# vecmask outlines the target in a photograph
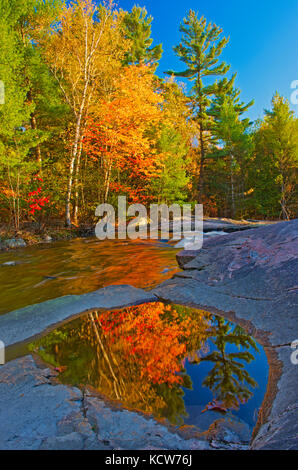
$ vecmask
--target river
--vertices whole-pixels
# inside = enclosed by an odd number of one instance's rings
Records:
[[[93,291],[108,285],[117,284],[129,284],[135,287],[149,289],[169,278],[179,270],[176,261],[176,254],[179,250],[175,248],[172,242],[157,240],[141,240],[131,241],[109,240],[101,241],[95,238],[80,238],[31,246],[7,252],[0,253],[0,283],[1,287],[0,310],[1,314],[32,304],[69,294],[81,294]],[[4,264],[13,262],[17,264]]]

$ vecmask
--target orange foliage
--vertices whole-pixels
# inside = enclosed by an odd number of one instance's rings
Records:
[[[101,160],[103,169],[117,169],[121,174],[125,172],[125,186],[121,185],[120,181],[112,187],[114,191],[127,191],[135,202],[138,198],[143,200],[146,182],[160,173],[160,157],[154,149],[153,141],[150,136],[149,128],[161,121],[161,112],[160,105],[163,97],[155,91],[154,77],[149,66],[128,66],[123,69],[121,74],[115,82],[115,90],[109,98],[102,98],[91,111],[84,136],[84,149],[91,159]]]
[[[192,329],[191,324],[192,320],[188,317],[184,319],[180,319],[176,311],[171,308],[161,303],[145,304],[140,306],[118,311],[114,311],[112,316],[107,317],[105,312],[99,313],[98,321],[108,340],[108,341],[117,344],[120,340],[122,353],[127,358],[133,356],[140,359],[138,362],[140,369],[140,377],[144,378],[155,384],[167,383],[168,385],[181,383],[181,378],[178,374],[182,369],[182,359],[186,353],[186,346],[185,341],[191,334]]]

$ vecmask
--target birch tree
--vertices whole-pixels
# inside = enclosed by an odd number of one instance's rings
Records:
[[[64,5],[58,22],[52,28],[49,35],[43,45],[45,56],[52,72],[57,81],[65,99],[73,114],[73,119],[71,123],[72,137],[69,147],[69,169],[65,203],[65,223],[70,228],[72,221],[71,206],[74,181],[78,186],[78,177],[82,148],[82,140],[84,132],[86,118],[90,104],[96,99],[101,82],[102,75],[106,74],[108,69],[107,64],[117,53],[116,49],[112,54],[110,48],[119,49],[119,41],[115,38],[119,21],[119,15],[115,12],[111,1],[98,7],[93,0],[77,0],[68,6]],[[73,222],[77,223],[77,203],[76,205]],[[113,31],[114,42],[108,34]],[[76,188],[76,196],[78,192]]]

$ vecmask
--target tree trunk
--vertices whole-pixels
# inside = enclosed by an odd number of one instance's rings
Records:
[[[83,141],[82,137],[81,137],[77,159],[76,169],[75,180],[75,198],[74,217],[74,222],[77,226],[78,222],[78,217],[79,199],[79,190],[78,185],[79,175],[80,165],[82,150]]]
[[[66,218],[65,222],[67,227],[71,227],[71,216],[70,212],[71,194],[72,190],[73,176],[74,166],[76,158],[76,155],[72,155],[71,162],[70,161],[69,175],[67,191],[66,198],[66,211],[65,218]]]
[[[87,90],[89,80],[86,80],[82,100],[79,113],[77,118],[76,127],[75,137],[74,139],[72,155],[70,163],[68,185],[66,197],[66,226],[71,227],[71,199],[73,180],[74,166],[77,159],[78,153],[79,143],[82,137],[81,134],[81,125],[83,113],[85,106]]]
[[[38,144],[35,148],[36,157],[39,164],[40,170],[42,173],[42,160],[40,144]],[[30,121],[32,130],[37,130],[37,125],[36,118],[34,113],[32,113],[31,116]]]
[[[91,312],[89,315],[90,319],[91,318],[93,329],[95,333],[97,340],[102,352],[104,359],[105,359],[109,369],[114,381],[114,388],[117,399],[120,399],[121,395],[121,393],[119,389],[118,390],[119,383],[113,369],[112,364],[105,349],[102,341],[100,337],[98,329],[94,320],[93,314]]]
[[[38,162],[40,167],[40,171],[42,171],[42,161],[40,145],[39,143],[35,148],[35,150],[36,158]],[[30,125],[32,130],[37,130],[37,125],[36,116],[34,112],[32,112],[30,118]],[[27,98],[29,103],[32,104],[33,102],[32,90],[30,88],[27,94]]]
[[[201,73],[200,68],[201,70],[201,64],[199,64],[198,75],[197,80],[199,99],[198,104],[199,102],[199,126],[200,146],[201,156],[199,170],[198,193],[198,201],[201,205],[203,203],[204,185],[204,170],[205,156],[204,139],[203,118],[202,113],[203,109],[202,102],[202,82]]]
[[[201,205],[203,201],[204,185],[204,169],[205,151],[204,146],[203,129],[201,123],[200,125],[200,144],[201,156],[199,170],[198,192],[198,201]]]
[[[106,173],[105,182],[104,200],[104,203],[106,203],[108,198],[110,184],[111,170],[112,166],[112,162],[109,162],[109,165]]]
[[[235,216],[235,200],[234,187],[234,183],[233,164],[233,157],[234,156],[230,155],[230,173],[231,191],[231,217],[234,218]]]
[[[281,200],[282,216],[283,220],[289,220],[289,215],[286,207],[285,190],[285,186],[283,181],[281,191]]]

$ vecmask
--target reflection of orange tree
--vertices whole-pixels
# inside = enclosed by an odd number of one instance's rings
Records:
[[[205,312],[191,312],[183,306],[178,312],[174,306],[166,306],[161,303],[154,303],[112,312],[108,315],[104,312],[96,312],[89,315],[94,331],[101,359],[105,364],[106,376],[101,385],[102,392],[104,382],[110,381],[109,389],[114,391],[113,395],[127,405],[153,413],[157,416],[166,415],[171,422],[178,423],[185,412],[184,403],[182,398],[183,392],[179,385],[191,388],[191,382],[189,376],[184,372],[182,359],[191,352],[189,346],[196,349],[200,348],[204,339],[209,325],[207,321]]]
[[[209,315],[204,312],[194,311],[186,307],[171,306],[160,303],[154,303],[113,311],[95,311],[82,318],[62,327],[39,341],[39,353],[48,361],[58,366],[67,366],[60,377],[63,382],[75,385],[87,383],[93,386],[102,394],[120,401],[129,408],[138,409],[153,414],[157,417],[167,417],[169,421],[175,424],[182,424],[182,417],[186,414],[183,398],[184,393],[182,387],[191,388],[191,380],[184,370],[183,361],[186,357],[194,357],[197,350],[201,349],[210,333]]]
[[[244,366],[254,359],[252,351],[257,349],[255,342],[243,329],[218,317],[213,317],[208,313],[181,306],[164,305],[163,303],[151,303],[114,311],[95,311],[56,330],[32,345],[32,350],[37,350],[43,358],[63,371],[60,376],[63,382],[75,385],[90,384],[105,396],[122,402],[124,406],[153,414],[157,417],[167,417],[169,421],[175,424],[181,424],[186,413],[183,398],[183,388],[192,388],[191,381],[184,368],[184,362],[187,357],[192,364],[204,361],[213,361],[213,367],[203,381],[203,385],[210,389],[217,400],[215,404],[217,408],[238,408],[239,404],[247,401],[252,394],[250,388],[256,385]],[[216,350],[209,352],[206,347],[208,338],[212,338]],[[239,350],[233,351],[227,348],[232,345],[237,346]]]
[[[141,378],[143,377],[155,384],[167,383],[168,385],[178,383],[182,383],[182,377],[176,373],[181,372],[181,359],[186,355],[186,346],[184,341],[191,335],[191,325],[192,321],[189,317],[181,320],[174,309],[161,303],[154,304],[146,304],[141,307],[135,307],[128,309],[114,312],[108,318],[104,312],[98,315],[97,320],[105,334],[106,339],[121,349],[121,354],[125,356],[125,361],[129,361],[132,356],[136,359],[140,359],[139,365]],[[170,314],[171,322],[165,320],[166,313]]]

